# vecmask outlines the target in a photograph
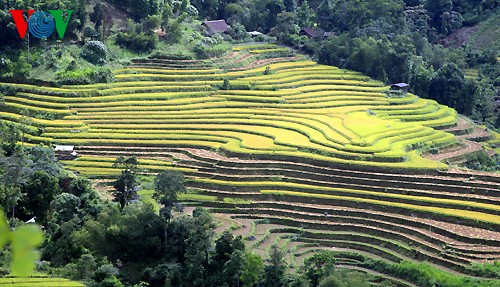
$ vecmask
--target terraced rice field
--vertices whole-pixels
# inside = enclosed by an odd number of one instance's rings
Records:
[[[84,287],[84,284],[78,282],[72,281],[65,279],[56,278],[52,278],[40,276],[41,277],[25,278],[0,278],[0,286],[19,287]]]
[[[140,157],[140,171],[147,176],[163,170],[180,170],[187,176],[190,193],[182,196],[185,202],[202,202],[222,221],[218,231],[230,228],[237,234],[255,238],[247,243],[263,256],[274,242],[288,250],[290,261],[297,265],[315,250],[332,249],[339,253],[339,265],[356,268],[356,260],[347,256],[353,252],[392,262],[409,261],[426,261],[446,271],[458,274],[471,274],[470,264],[500,260],[500,176],[453,171],[443,162],[477,151],[472,141],[486,139],[480,130],[458,116],[454,110],[411,94],[391,98],[384,93],[388,87],[359,73],[316,63],[272,45],[248,45],[236,47],[227,57],[200,61],[193,60],[143,59],[134,61],[130,66],[115,71],[115,83],[54,88],[12,84],[0,84],[14,87],[18,93],[7,96],[0,119],[17,123],[22,121],[21,108],[40,114],[47,113],[56,116],[57,120],[32,119],[26,141],[34,143],[75,145],[81,157],[73,161],[62,161],[68,168],[91,178],[109,180],[121,172],[111,166],[115,158],[120,155]],[[431,148],[444,150],[441,157],[422,157],[421,152]],[[230,87],[221,88],[227,78]],[[404,286],[413,286],[407,282],[398,282]],[[147,197],[152,193],[144,191],[142,196]]]

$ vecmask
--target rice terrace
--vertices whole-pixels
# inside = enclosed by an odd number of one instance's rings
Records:
[[[167,170],[181,171],[186,177],[187,192],[179,195],[187,214],[197,206],[207,207],[217,223],[216,233],[230,230],[234,235],[242,235],[248,248],[265,259],[274,245],[281,247],[290,266],[300,267],[305,259],[322,250],[331,250],[335,255],[337,269],[356,270],[387,280],[394,286],[422,286],[379,266],[395,264],[417,264],[462,279],[467,283],[487,282],[485,286],[500,286],[495,274],[476,274],[473,267],[500,261],[500,174],[468,171],[457,168],[469,154],[484,152],[492,155],[500,151],[500,134],[474,123],[451,108],[386,85],[361,73],[316,63],[288,48],[271,44],[250,43],[236,45],[224,56],[201,60],[188,60],[151,57],[136,59],[126,66],[113,71],[114,82],[105,84],[67,85],[58,88],[26,84],[0,83],[1,88],[10,90],[0,114],[2,120],[24,126],[24,145],[73,146],[78,158],[59,161],[68,169],[79,175],[90,178],[102,196],[111,198],[112,183],[122,172],[114,163],[117,157],[137,157],[139,173],[146,178]],[[56,120],[32,118],[27,122],[22,110],[34,113],[57,113]],[[152,188],[142,188],[138,192],[142,201],[152,202]],[[34,283],[8,285],[10,278],[0,279],[0,286],[43,286]],[[76,285],[52,285],[47,282],[44,286],[80,286]]]

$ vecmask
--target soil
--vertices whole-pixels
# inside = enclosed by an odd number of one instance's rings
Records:
[[[463,27],[457,30],[453,33],[441,41],[442,45],[448,48],[459,48],[465,45],[468,41],[472,34],[473,34],[479,31],[479,26],[472,26],[470,27]]]

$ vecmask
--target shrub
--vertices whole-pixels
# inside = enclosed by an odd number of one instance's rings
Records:
[[[96,65],[102,65],[106,63],[107,53],[107,49],[105,45],[105,44],[100,41],[88,41],[83,47],[82,53],[81,54],[82,58],[86,59],[89,62]]]
[[[138,32],[132,31],[130,32],[121,32],[117,34],[116,43],[119,45],[132,50],[139,51],[147,51],[155,49],[158,43],[158,36],[155,34],[147,34],[143,32]]]
[[[83,69],[79,69],[73,71],[69,70],[60,71],[56,73],[58,84],[83,84],[102,83],[106,83],[110,82],[112,78],[112,74],[110,70],[106,68],[100,68],[96,69],[92,68],[87,68]]]
[[[200,59],[201,58],[220,57],[228,51],[229,51],[231,47],[230,45],[226,43],[222,43],[213,45],[201,42],[198,42],[194,48],[194,51]]]

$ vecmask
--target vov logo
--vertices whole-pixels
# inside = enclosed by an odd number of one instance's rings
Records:
[[[56,30],[60,39],[64,37],[69,21],[74,10],[67,10],[67,17],[66,22],[63,18],[63,10],[49,10],[49,12],[31,10],[27,10],[28,16],[27,22],[24,16],[24,10],[9,10],[13,18],[20,38],[22,39],[25,37],[27,30],[33,37],[41,39],[47,38],[53,34],[54,30]]]

